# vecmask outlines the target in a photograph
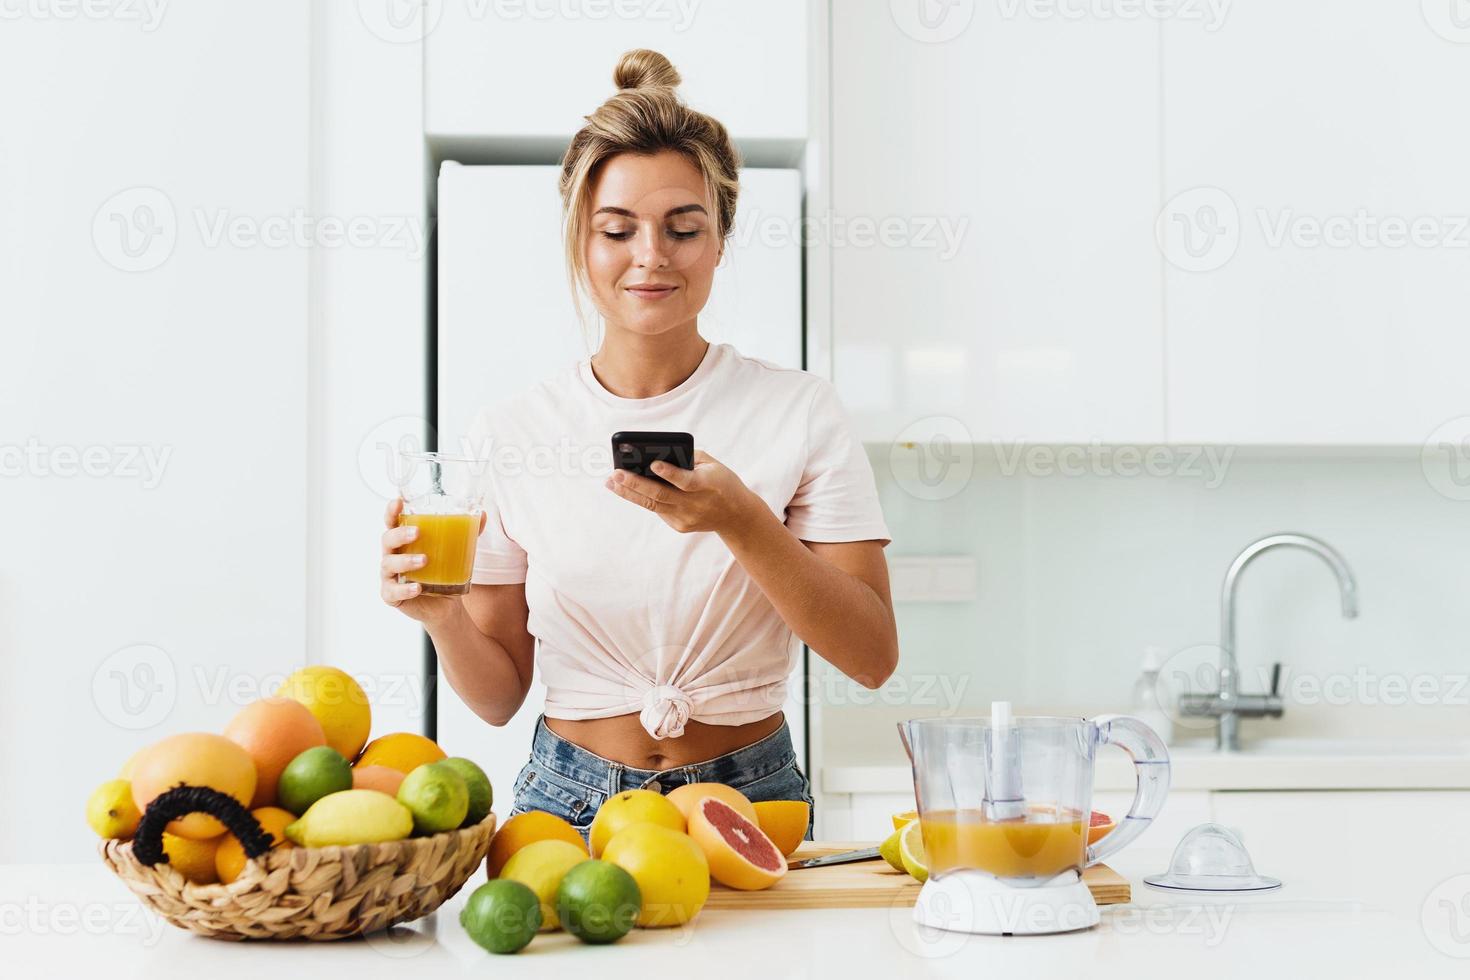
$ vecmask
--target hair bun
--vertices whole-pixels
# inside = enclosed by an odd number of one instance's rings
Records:
[[[675,88],[682,82],[681,76],[668,59],[657,51],[642,48],[631,50],[623,54],[614,72],[614,82],[619,89],[633,89],[655,87]]]

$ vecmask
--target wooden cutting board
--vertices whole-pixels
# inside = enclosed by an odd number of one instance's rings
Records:
[[[883,859],[790,871],[771,888],[758,891],[741,891],[713,883],[705,908],[727,909],[867,908],[915,905],[921,885],[907,874],[893,870]],[[1098,905],[1127,903],[1131,896],[1129,881],[1105,865],[1095,865],[1084,872],[1083,878]],[[873,843],[807,842],[789,857],[791,861],[877,845]]]

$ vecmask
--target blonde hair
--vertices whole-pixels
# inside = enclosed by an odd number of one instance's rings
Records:
[[[634,49],[622,54],[612,76],[619,91],[586,118],[587,124],[574,135],[562,161],[559,185],[563,206],[563,235],[567,273],[579,319],[583,317],[582,293],[590,293],[583,246],[587,230],[591,185],[601,163],[620,153],[651,155],[668,149],[682,154],[701,172],[709,199],[714,204],[716,241],[723,243],[733,229],[739,185],[740,156],[722,123],[685,105],[674,91],[683,79],[665,56],[649,49]]]

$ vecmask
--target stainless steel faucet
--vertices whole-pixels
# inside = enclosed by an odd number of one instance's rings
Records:
[[[1218,691],[1211,693],[1194,693],[1181,696],[1179,705],[1182,715],[1194,717],[1215,717],[1219,721],[1217,747],[1221,751],[1233,751],[1239,748],[1239,718],[1244,717],[1281,717],[1284,705],[1278,691],[1280,664],[1273,670],[1271,691],[1266,694],[1242,694],[1239,690],[1239,669],[1235,646],[1235,591],[1240,574],[1255,557],[1270,549],[1285,546],[1302,548],[1318,555],[1329,565],[1336,576],[1341,593],[1342,612],[1345,618],[1356,618],[1358,611],[1356,584],[1350,568],[1338,552],[1321,540],[1304,534],[1282,533],[1264,537],[1247,546],[1231,563],[1225,577],[1221,593],[1220,674]]]

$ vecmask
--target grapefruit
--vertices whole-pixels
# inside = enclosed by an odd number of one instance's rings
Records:
[[[687,822],[696,803],[705,796],[713,796],[722,800],[752,821],[758,821],[756,809],[748,798],[739,791],[725,784],[710,782],[702,782],[683,785],[668,793],[666,798],[678,808]]]
[[[320,723],[303,704],[287,698],[270,697],[254,702],[241,709],[224,729],[224,736],[244,748],[253,758],[257,773],[256,787],[250,806],[256,809],[274,804],[277,798],[277,782],[286,765],[306,749],[326,744],[326,736]]]
[[[804,840],[810,818],[811,807],[804,801],[762,801],[754,804],[755,822],[784,856],[788,856],[796,850]]]
[[[153,799],[180,784],[209,787],[234,798],[247,807],[256,791],[256,764],[247,750],[223,736],[206,733],[188,733],[168,737],[150,747],[134,765],[132,785],[133,798],[139,810],[144,812]],[[194,840],[203,840],[219,836],[225,831],[225,826],[213,817],[202,813],[192,813],[170,822],[167,829],[173,835]]]
[[[782,853],[755,823],[721,800],[713,797],[705,797],[699,801],[689,822],[689,835],[704,852],[709,863],[711,876],[723,885],[742,890],[758,890],[771,887],[787,872],[787,863]]]
[[[1091,811],[1088,833],[1088,845],[1094,844],[1113,830],[1116,825],[1110,816],[1099,811]]]
[[[550,839],[565,841],[586,849],[586,844],[579,832],[567,821],[553,814],[533,810],[514,815],[499,827],[492,838],[486,861],[487,876],[492,879],[498,877],[507,861],[521,848],[536,841]]]
[[[632,876],[638,888],[641,902],[636,924],[643,927],[658,927],[680,925],[692,919],[707,901],[710,887],[709,861],[699,846],[685,833],[654,823],[636,823],[622,830],[609,841],[602,858],[622,868]]]
[[[317,719],[325,733],[326,743],[350,760],[356,757],[367,740],[371,726],[371,709],[365,692],[352,676],[337,668],[323,665],[314,665],[292,673],[275,693],[279,697],[285,697],[301,702]]]
[[[368,766],[353,766],[352,771],[352,788],[376,790],[396,797],[400,785],[406,777],[403,772],[386,766],[372,765]]]
[[[592,857],[600,857],[611,839],[620,831],[637,823],[652,823],[680,833],[686,830],[686,820],[676,805],[666,797],[652,790],[636,789],[619,793],[606,800],[599,808],[591,824],[589,837]]]

